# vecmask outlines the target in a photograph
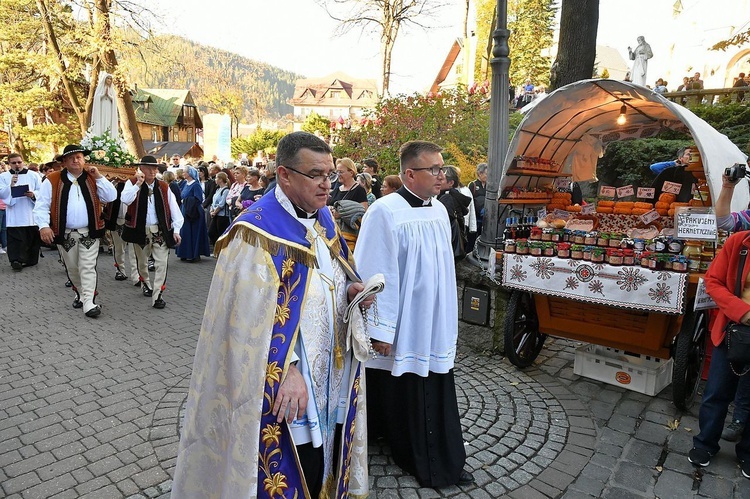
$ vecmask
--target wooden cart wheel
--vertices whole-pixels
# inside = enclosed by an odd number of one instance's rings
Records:
[[[547,336],[539,332],[539,324],[533,295],[525,292],[513,291],[507,305],[504,324],[504,338],[505,354],[512,364],[520,368],[528,367],[532,364],[540,352]]]
[[[673,400],[677,408],[681,410],[688,410],[693,403],[700,383],[705,360],[706,344],[708,333],[708,313],[704,310],[694,312],[692,299],[688,304],[688,311],[683,319],[682,325],[676,340],[673,356],[674,360],[672,384],[673,394]]]

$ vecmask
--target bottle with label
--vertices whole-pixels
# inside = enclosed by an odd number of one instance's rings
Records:
[[[688,269],[691,271],[696,271],[696,272],[700,270],[701,257],[702,249],[702,241],[695,241],[689,240],[685,242],[682,252],[682,255],[688,259]]]
[[[506,241],[504,240],[514,239],[512,234],[511,223],[512,218],[508,217],[505,221],[505,227],[503,233],[503,240]]]

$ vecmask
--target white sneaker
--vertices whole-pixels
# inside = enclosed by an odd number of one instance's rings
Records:
[[[0,254],[6,254],[6,250],[4,248],[0,247]]]

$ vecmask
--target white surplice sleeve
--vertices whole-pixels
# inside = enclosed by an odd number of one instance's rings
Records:
[[[392,344],[394,343],[399,313],[400,280],[399,263],[399,243],[396,224],[394,220],[393,213],[385,204],[375,203],[365,213],[357,240],[354,256],[358,271],[363,281],[367,281],[372,275],[379,273],[383,274],[385,282],[384,290],[377,296],[377,316],[372,309],[368,316],[368,330],[372,339]]]

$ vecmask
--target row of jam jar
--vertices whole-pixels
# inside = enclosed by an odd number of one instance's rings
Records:
[[[529,241],[525,239],[514,240],[509,239],[504,242],[504,252],[535,256],[556,256],[560,258],[567,258],[590,261],[594,263],[607,263],[611,265],[639,265],[654,270],[672,270],[685,273],[688,269],[688,259],[681,255],[636,250],[628,248],[623,249],[617,248],[604,248],[596,246],[589,246],[564,242],[556,243],[540,241]]]
[[[628,238],[624,233],[615,232],[583,231],[573,231],[561,229],[542,228],[534,227],[531,231],[529,241],[558,242],[567,242],[589,246],[595,246],[607,248],[633,249],[639,251],[644,250],[677,254],[683,250],[683,242],[668,236],[658,236],[652,239]]]

